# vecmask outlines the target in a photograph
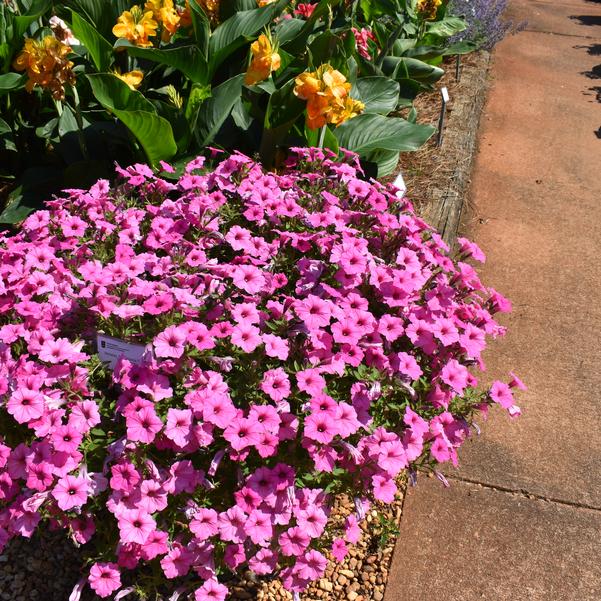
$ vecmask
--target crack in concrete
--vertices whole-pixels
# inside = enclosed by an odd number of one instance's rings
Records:
[[[566,33],[544,30],[539,30],[526,28],[520,31],[528,33],[538,33],[550,35],[554,35],[566,37],[582,39],[591,40],[600,40],[601,38],[594,36]]]
[[[453,475],[445,474],[445,477],[450,480],[476,485],[487,489],[523,497],[523,498],[532,499],[543,501],[573,508],[590,510],[597,512],[601,512],[601,507],[599,507],[585,503],[580,503],[558,498],[550,497],[533,493],[524,489],[515,489],[498,485],[480,482],[480,481]]]

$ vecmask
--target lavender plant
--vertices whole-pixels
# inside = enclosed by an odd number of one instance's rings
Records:
[[[477,43],[482,49],[490,50],[509,33],[515,33],[525,27],[525,22],[517,24],[504,17],[508,2],[504,0],[452,0],[449,5],[449,12],[454,15],[463,17],[468,25],[466,29],[449,40],[450,43],[461,41],[471,41]]]

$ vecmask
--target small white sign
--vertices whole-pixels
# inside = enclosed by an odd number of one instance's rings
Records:
[[[407,187],[401,172],[399,172],[393,184],[397,189],[398,187],[398,192],[396,193],[397,197],[402,198],[405,194]]]
[[[446,87],[442,87],[440,91],[442,96],[443,101],[445,104],[449,102],[450,98],[449,95],[448,90]]]
[[[114,368],[119,358],[124,357],[133,363],[140,364],[145,351],[145,346],[126,342],[116,338],[102,334],[97,334],[97,349],[100,360],[104,363],[108,363],[111,368]]]

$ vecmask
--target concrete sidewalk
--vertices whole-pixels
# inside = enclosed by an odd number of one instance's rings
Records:
[[[447,470],[452,487],[444,490],[438,481],[424,478],[408,493],[385,601],[485,601],[601,601],[601,76],[601,3],[597,0],[513,0],[511,11],[516,19],[528,19],[527,30],[502,42],[495,53],[492,71],[493,80],[481,127],[479,149],[472,184],[470,214],[465,233],[479,243],[488,256],[481,278],[514,301],[514,311],[505,321],[510,334],[488,351],[488,378],[504,377],[511,368],[528,384],[530,390],[519,397],[525,414],[514,423],[495,411],[479,438],[463,446],[460,471]]]

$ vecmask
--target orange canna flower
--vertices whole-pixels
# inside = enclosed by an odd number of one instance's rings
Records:
[[[257,40],[251,45],[252,59],[245,76],[245,84],[249,85],[253,85],[268,78],[272,71],[277,71],[281,65],[281,57],[277,52],[277,48],[273,46],[272,42],[267,35],[261,34]]]
[[[153,19],[162,25],[161,40],[167,43],[179,28],[181,19],[173,3],[173,0],[147,0],[144,8],[149,11],[152,11]]]
[[[326,64],[319,67],[316,71],[303,73],[296,78],[294,92],[296,96],[307,101],[307,126],[311,129],[317,129],[328,123],[339,125],[345,121],[358,115],[364,108],[364,104],[350,97],[351,84],[346,79],[343,74]]]
[[[257,3],[259,7],[264,7],[275,2],[277,0],[257,0]]]
[[[205,12],[209,18],[210,22],[213,26],[217,25],[219,22],[220,0],[199,0],[199,4]]]
[[[130,11],[124,11],[120,16],[117,23],[113,28],[112,33],[119,38],[123,38],[140,47],[149,47],[153,45],[148,38],[156,35],[158,24],[154,19],[152,9],[145,12],[137,5],[134,5]]]
[[[23,49],[13,62],[13,67],[18,71],[26,71],[28,78],[25,89],[30,93],[36,85],[44,89],[48,89],[56,100],[63,100],[65,96],[65,84],[75,85],[75,76],[72,70],[73,63],[66,58],[72,49],[52,35],[47,35],[40,42],[30,38],[26,39]]]
[[[131,72],[122,73],[118,70],[115,70],[111,73],[123,81],[133,90],[137,89],[140,85],[144,77],[143,72],[137,70],[129,71]]]

